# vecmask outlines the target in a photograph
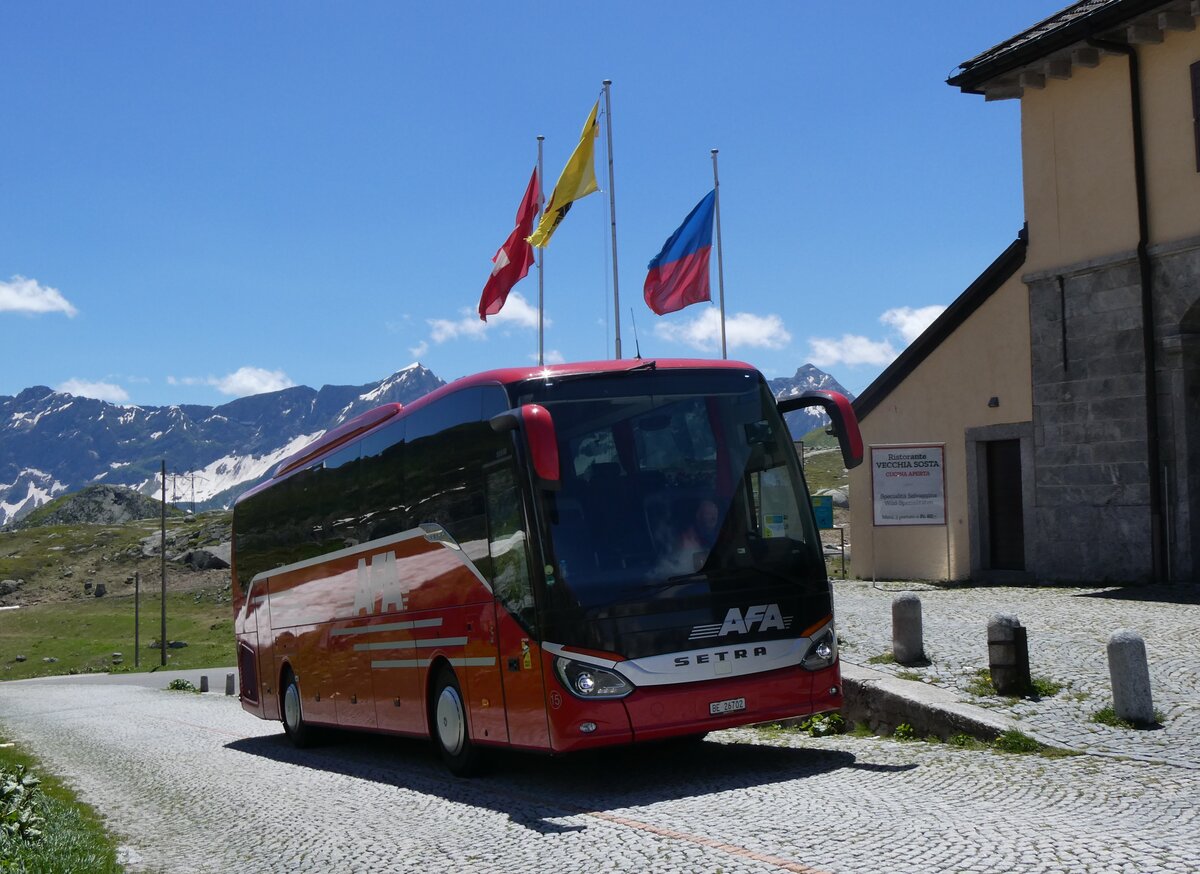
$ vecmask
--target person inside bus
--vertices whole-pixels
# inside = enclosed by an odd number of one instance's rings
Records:
[[[706,497],[697,504],[689,524],[680,531],[667,553],[661,556],[655,568],[656,573],[667,576],[693,573],[703,566],[716,540],[720,524],[720,513],[715,501]]]

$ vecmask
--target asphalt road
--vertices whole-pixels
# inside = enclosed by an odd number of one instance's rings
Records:
[[[344,734],[325,746],[301,752],[290,748],[277,724],[254,719],[223,693],[225,670],[208,672],[216,692],[204,696],[162,690],[173,674],[117,683],[83,677],[0,683],[0,733],[30,748],[101,811],[124,842],[124,858],[130,871],[193,872],[326,871],[643,872],[1188,872],[1200,869],[1199,773],[1169,765],[1086,756],[1057,760],[966,751],[943,745],[848,737],[823,739],[749,729],[718,733],[700,745],[648,747],[557,759],[515,755],[500,756],[491,775],[467,781],[451,777],[420,742]]]

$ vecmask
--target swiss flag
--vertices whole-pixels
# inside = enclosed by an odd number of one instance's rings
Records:
[[[516,216],[516,226],[492,259],[493,267],[482,293],[478,309],[481,320],[486,321],[488,315],[495,315],[503,306],[512,287],[526,276],[534,259],[533,248],[526,238],[530,236],[537,213],[540,196],[540,188],[536,166]]]

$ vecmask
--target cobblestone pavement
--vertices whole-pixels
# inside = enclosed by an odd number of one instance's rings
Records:
[[[139,686],[25,682],[0,683],[0,731],[32,749],[101,811],[124,840],[129,870],[161,872],[554,872],[870,872],[1188,872],[1200,869],[1199,772],[1168,765],[1090,756],[1051,759],[962,750],[946,745],[850,737],[813,739],[793,731],[750,729],[720,732],[701,744],[649,747],[558,759],[504,755],[490,776],[467,781],[450,777],[420,742],[346,735],[329,745],[301,752],[290,748],[278,726],[246,715],[232,697],[167,692]]]
[[[907,668],[893,664],[870,663],[872,669],[895,674],[912,670],[924,680],[959,692],[963,701],[994,709],[1019,720],[1023,731],[1051,744],[1094,754],[1126,756],[1200,770],[1200,586],[1172,586],[1113,588],[987,587],[953,588],[854,581],[835,581],[835,606],[843,660],[867,666],[869,658],[891,653],[891,601],[898,593],[913,591],[921,598],[926,656],[933,662],[929,667]],[[1014,613],[1028,630],[1031,674],[1063,684],[1059,694],[1034,701],[975,696],[967,691],[977,671],[988,666],[986,625],[995,613]],[[1109,635],[1120,628],[1141,633],[1146,644],[1154,706],[1162,715],[1162,727],[1145,731],[1116,728],[1093,722],[1092,715],[1112,703],[1106,648]]]

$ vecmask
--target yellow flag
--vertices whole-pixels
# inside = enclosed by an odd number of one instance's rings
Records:
[[[574,201],[599,190],[594,173],[595,140],[598,135],[598,100],[585,123],[579,143],[562,171],[539,223],[528,240],[534,247],[543,248],[547,246],[552,235],[567,213]]]

